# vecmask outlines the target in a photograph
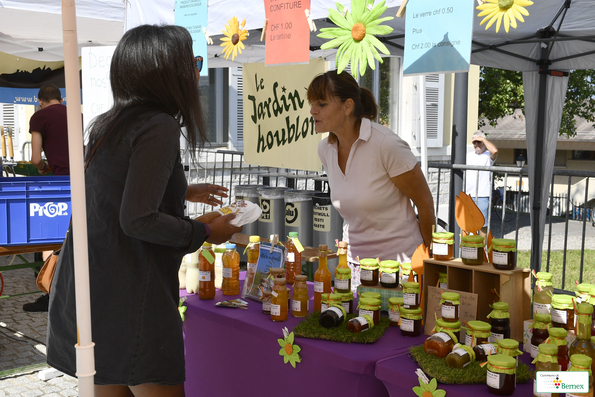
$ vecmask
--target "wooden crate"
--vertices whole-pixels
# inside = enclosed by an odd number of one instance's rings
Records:
[[[500,270],[495,269],[491,264],[485,263],[481,265],[473,266],[463,264],[460,258],[449,261],[441,261],[430,259],[424,261],[423,282],[423,295],[427,296],[427,286],[437,286],[440,271],[447,273],[448,289],[474,293],[478,295],[477,315],[476,319],[488,322],[487,316],[491,311],[490,304],[498,298],[490,290],[495,289],[500,296],[502,301],[509,303],[511,338],[523,343],[523,321],[531,318],[531,294],[530,269],[516,268],[510,271]],[[427,303],[424,299],[424,317],[434,313],[427,313]]]

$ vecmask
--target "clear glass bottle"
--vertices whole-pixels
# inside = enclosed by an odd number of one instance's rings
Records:
[[[443,261],[452,260],[454,257],[454,233],[450,232],[436,232],[432,234],[432,253],[434,259]]]
[[[567,340],[567,332],[564,328],[551,327],[549,330],[549,339],[544,343],[548,343],[555,344],[558,348],[558,362],[560,371],[566,371],[568,368],[570,358],[569,357],[569,352]]]
[[[516,388],[516,360],[512,357],[500,354],[488,356],[488,359],[486,381],[489,392],[495,395],[502,396],[508,396],[513,394]]]
[[[239,272],[240,256],[236,249],[236,244],[226,244],[226,250],[222,258],[223,265],[222,270],[223,279],[222,286],[222,291],[223,295],[238,295],[240,291]]]
[[[255,277],[257,268],[257,264],[260,252],[260,237],[256,235],[251,235],[249,238],[249,243],[245,250],[247,257],[247,266],[245,278],[241,296],[244,298],[253,287]]]
[[[593,374],[592,370],[593,360],[591,357],[581,354],[575,354],[570,356],[570,365],[568,371],[587,371],[589,374],[589,389],[587,393],[566,393],[566,397],[594,397],[593,380]]]
[[[285,246],[286,250],[286,259],[285,263],[287,284],[293,285],[296,275],[302,275],[302,263],[300,247],[303,248],[298,238],[298,232],[289,232],[289,236]]]
[[[288,317],[288,300],[286,282],[285,278],[275,278],[274,281],[274,285],[273,290],[271,293],[271,320],[278,322],[286,321]]]
[[[547,314],[541,313],[537,313],[534,317],[534,321],[532,327],[532,333],[530,350],[531,358],[533,359],[537,356],[538,352],[538,346],[546,341],[549,336],[549,332],[548,330],[551,324],[551,316]]]
[[[502,339],[510,339],[510,315],[508,310],[509,306],[508,303],[499,301],[492,304],[492,311],[487,316],[492,326],[491,333],[492,342],[496,342]]]
[[[204,242],[198,254],[199,270],[199,278],[198,295],[201,300],[210,300],[214,298],[216,293],[215,284],[215,256],[211,243]]]
[[[577,305],[577,323],[576,338],[569,347],[569,353],[572,362],[572,356],[576,354],[584,354],[592,359],[595,358],[595,347],[591,340],[591,318],[593,311],[593,306],[587,303],[581,303]],[[595,370],[595,368],[591,369]]]
[[[348,264],[347,257],[347,253],[348,243],[344,241],[339,241],[338,246],[337,255],[338,253],[338,263],[336,267],[337,268],[343,268],[350,269]]]
[[[307,275],[296,275],[295,278],[295,282],[293,290],[292,307],[292,316],[298,318],[302,318],[307,316],[309,312],[309,293],[307,283]]]
[[[559,397],[559,393],[537,393],[537,373],[540,371],[559,371],[559,366],[557,357],[558,351],[558,347],[554,344],[544,344],[539,345],[539,349],[537,357],[532,362],[535,366],[536,371],[533,377],[534,386],[533,391],[533,397]]]
[[[535,274],[537,278],[535,285],[533,300],[533,314],[540,313],[551,314],[551,308],[552,296],[554,292],[553,286],[551,281],[552,277],[552,274],[547,272],[539,272]]]
[[[321,294],[331,292],[331,281],[332,277],[330,272],[328,269],[327,259],[328,245],[319,245],[319,256],[318,269],[315,273],[314,278],[314,311],[321,311]]]

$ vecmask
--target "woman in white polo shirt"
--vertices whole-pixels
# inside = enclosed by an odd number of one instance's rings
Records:
[[[375,258],[408,262],[418,245],[425,243],[429,248],[432,232],[432,226],[435,222],[433,199],[425,178],[408,144],[388,128],[375,122],[378,110],[373,94],[368,90],[360,87],[350,74],[333,70],[315,77],[308,89],[307,94],[317,133],[329,132],[329,136],[319,143],[318,153],[328,177],[332,203],[344,219],[343,240],[348,241],[348,261],[355,269],[353,282],[359,283],[358,258]],[[410,202],[417,207],[419,222]]]

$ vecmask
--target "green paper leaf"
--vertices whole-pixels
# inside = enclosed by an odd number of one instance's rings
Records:
[[[297,354],[301,351],[301,347],[297,345],[293,345],[293,351],[296,355]]]
[[[369,36],[370,42],[370,44],[374,45],[378,50],[386,55],[390,55],[390,53],[384,44],[378,40],[375,36],[371,35]]]
[[[393,30],[393,28],[389,26],[385,25],[381,25],[377,26],[371,27],[366,30],[367,35],[385,35],[390,34]]]
[[[383,1],[374,7],[370,11],[365,14],[362,23],[363,23],[367,26],[368,23],[378,18],[387,8],[388,7],[384,7],[384,1]]]
[[[354,23],[357,23],[362,21],[365,8],[366,4],[366,0],[352,0],[351,3],[351,9]]]
[[[383,18],[380,18],[369,22],[366,26],[368,28],[369,28],[377,26],[383,22],[394,19],[393,17],[387,17]]]
[[[332,39],[345,36],[350,37],[351,35],[350,31],[340,28],[324,28],[320,29],[321,33],[317,35],[317,37],[322,38]]]
[[[341,3],[337,2],[335,4],[338,11],[342,14],[345,8]],[[330,9],[329,10],[330,12]]]
[[[281,347],[284,348],[284,347],[286,343],[284,339],[277,339],[278,342]]]
[[[412,388],[414,392],[418,397],[422,397],[424,391],[421,387],[417,386],[416,386]]]
[[[338,26],[348,30],[351,31],[352,26],[349,25],[346,20],[338,11],[332,9],[330,10],[329,11],[329,17],[333,23],[334,23]]]
[[[296,369],[296,365],[295,361],[291,361],[290,363],[294,369],[295,367]]]
[[[289,356],[287,355],[285,355],[283,356],[284,360],[284,364],[287,364],[285,363],[289,362]]]
[[[350,39],[350,37],[346,36],[342,37],[338,37],[325,43],[321,46],[321,49],[325,49],[337,47],[344,43],[346,41]]]
[[[281,348],[279,352],[279,355],[282,356],[286,356],[285,349],[283,348]]]
[[[441,389],[439,389],[433,392],[433,397],[445,397],[446,395],[446,391]]]
[[[294,334],[292,331],[288,336],[286,340],[290,345],[293,345],[294,341]]]
[[[436,378],[432,378],[429,384],[430,388],[429,390],[432,391],[436,390],[437,386],[437,382]]]

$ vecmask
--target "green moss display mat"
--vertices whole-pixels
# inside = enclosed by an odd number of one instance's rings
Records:
[[[381,317],[380,324],[376,325],[371,329],[365,332],[355,333],[350,332],[346,327],[346,322],[358,315],[354,314],[348,314],[345,323],[338,327],[328,329],[319,325],[319,320],[320,312],[314,312],[305,318],[295,327],[293,331],[296,336],[313,339],[318,339],[334,341],[346,343],[362,343],[366,344],[373,343],[380,339],[390,324],[390,320],[386,317]]]
[[[410,354],[415,361],[419,364],[421,368],[429,377],[434,378],[440,383],[449,384],[462,384],[485,383],[486,377],[487,365],[482,368],[478,363],[474,362],[463,369],[452,368],[447,365],[446,360],[425,353],[423,345],[410,347]],[[523,383],[532,380],[533,372],[526,364],[519,362],[516,373],[516,383]]]

